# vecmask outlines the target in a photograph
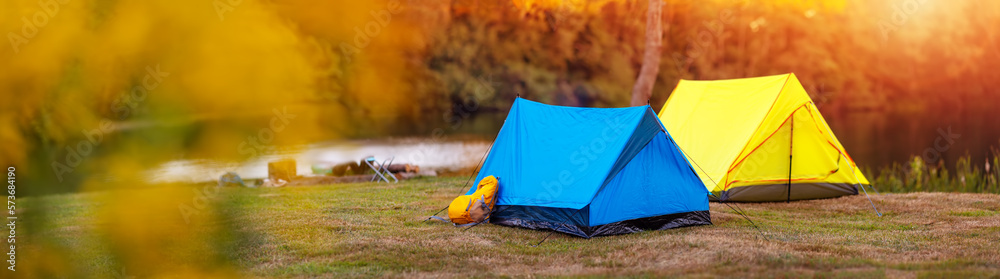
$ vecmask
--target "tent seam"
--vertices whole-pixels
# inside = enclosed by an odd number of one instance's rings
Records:
[[[611,173],[611,169],[605,176],[601,186],[598,189],[591,198],[591,200],[585,205],[588,206],[593,203],[593,201],[605,188],[610,181],[609,178],[613,178],[625,168],[623,167],[613,174]],[[636,122],[632,131],[628,138],[630,139],[635,136],[635,134],[643,120],[647,117],[647,112],[646,114],[644,110],[643,117],[639,117],[638,121]],[[622,159],[621,155],[623,150],[629,145],[627,141],[626,144],[622,146],[621,150],[618,150],[619,156],[616,160],[613,166],[617,164]],[[631,156],[633,157],[627,160],[626,165],[631,162],[634,158],[640,152],[637,152]],[[643,144],[643,148],[651,142],[655,135]]]

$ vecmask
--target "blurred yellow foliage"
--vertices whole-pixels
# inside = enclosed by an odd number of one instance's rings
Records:
[[[94,226],[83,230],[124,269],[111,271],[111,275],[185,278],[238,276],[218,249],[228,233],[219,228],[217,197],[197,206],[200,188],[172,186],[144,189],[149,180],[144,171],[161,162],[183,158],[211,158],[219,160],[247,160],[273,149],[338,137],[350,128],[352,119],[394,119],[414,116],[420,112],[407,109],[406,71],[415,65],[405,57],[404,51],[420,51],[426,36],[412,32],[403,14],[407,8],[399,1],[357,1],[153,0],[143,1],[53,0],[31,1],[0,1],[0,30],[6,39],[0,46],[0,141],[4,146],[0,163],[16,167],[39,188],[24,187],[23,195],[56,192],[45,189],[116,190],[95,201],[101,207],[92,214]],[[38,245],[25,246],[22,258],[25,277],[75,277],[77,271],[67,248],[38,239]],[[344,52],[346,45],[355,51]]]
[[[136,138],[120,136],[136,129],[156,129],[172,125],[206,124],[209,128],[154,135],[159,140],[177,142],[178,149],[157,149],[131,155],[134,160],[146,160],[145,152],[246,159],[237,146],[269,123],[273,110],[291,108],[290,115],[310,115],[296,119],[274,139],[274,145],[299,144],[338,136],[352,116],[392,119],[414,115],[406,109],[405,71],[411,66],[402,51],[420,51],[423,35],[411,33],[401,14],[406,8],[401,1],[283,1],[275,3],[252,0],[234,1],[145,1],[45,0],[38,1],[4,1],[0,6],[0,30],[9,31],[9,42],[0,45],[0,92],[4,93],[0,118],[11,125],[0,126],[0,140],[14,147],[0,157],[5,164],[22,165],[32,160],[60,162],[78,142],[86,139],[86,131],[100,127],[102,120],[112,121],[114,132],[104,138],[115,137],[115,147]],[[102,152],[117,152],[114,147],[102,146]],[[49,154],[49,158],[29,158],[33,154]],[[361,115],[350,115],[349,111],[362,111]]]

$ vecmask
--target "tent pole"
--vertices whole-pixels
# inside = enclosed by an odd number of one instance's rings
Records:
[[[794,111],[790,121],[790,144],[789,163],[788,178],[786,203],[790,203],[791,180],[793,152],[794,125]]]

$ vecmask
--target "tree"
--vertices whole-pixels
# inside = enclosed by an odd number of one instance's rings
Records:
[[[662,42],[661,14],[662,6],[662,0],[650,0],[648,9],[646,27],[646,40],[642,67],[632,91],[631,106],[640,106],[648,103],[654,85],[659,71]]]

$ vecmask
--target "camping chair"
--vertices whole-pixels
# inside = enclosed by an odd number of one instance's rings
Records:
[[[364,161],[375,173],[370,181],[371,182],[375,182],[377,179],[379,182],[384,181],[388,183],[398,182],[398,180],[392,172],[388,170],[388,166],[394,161],[394,157],[389,157],[391,158],[380,163],[372,156],[368,156]],[[391,181],[387,178],[392,178],[393,181]]]

